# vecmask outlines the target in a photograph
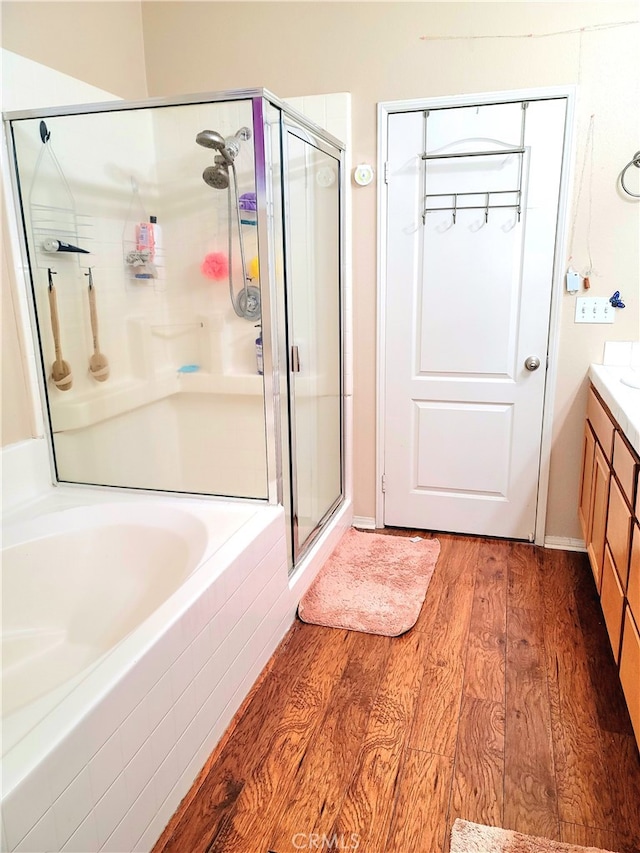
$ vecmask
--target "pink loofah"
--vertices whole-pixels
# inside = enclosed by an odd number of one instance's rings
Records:
[[[229,268],[228,259],[224,253],[218,252],[213,252],[206,255],[202,263],[200,268],[203,275],[211,279],[218,280],[224,279],[228,277]]]

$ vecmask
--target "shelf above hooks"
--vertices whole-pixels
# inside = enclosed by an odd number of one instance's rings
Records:
[[[462,152],[443,154],[435,154],[429,155],[424,152],[421,156],[421,160],[431,160],[457,158],[478,157],[502,155],[524,154],[526,149],[523,147],[510,148],[499,150],[489,150],[469,152]]]

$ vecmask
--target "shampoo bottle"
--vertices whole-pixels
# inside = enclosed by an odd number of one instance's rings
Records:
[[[151,217],[149,223],[143,222],[137,224],[136,229],[136,251],[141,252],[148,251],[150,254],[149,259],[153,260],[155,253],[155,245],[154,222],[155,217]]]

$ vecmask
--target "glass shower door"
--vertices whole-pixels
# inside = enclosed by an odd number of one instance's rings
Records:
[[[305,547],[340,501],[342,493],[341,327],[340,246],[340,153],[302,129],[287,124],[285,136],[287,179],[287,303],[289,320],[290,412],[292,456],[292,503],[294,559]]]

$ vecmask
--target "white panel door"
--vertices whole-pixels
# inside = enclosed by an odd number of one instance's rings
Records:
[[[549,100],[390,114],[388,125],[388,156],[384,461],[384,522],[389,525],[525,539],[534,539],[550,306],[566,107],[565,98]],[[525,366],[529,356],[539,360],[540,366],[532,371]]]

